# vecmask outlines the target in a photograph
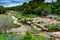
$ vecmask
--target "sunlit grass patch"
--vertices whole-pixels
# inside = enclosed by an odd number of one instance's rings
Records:
[[[11,33],[1,34],[0,35],[0,40],[15,40],[19,39],[19,35],[16,33],[9,32]]]

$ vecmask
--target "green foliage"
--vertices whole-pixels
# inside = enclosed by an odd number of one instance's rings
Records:
[[[39,35],[38,34],[34,35],[29,32],[28,33],[27,31],[25,36],[23,36],[22,40],[45,40],[44,37],[43,37]]]
[[[22,36],[15,33],[9,32],[11,33],[1,34],[0,36],[0,40],[43,40],[45,39],[41,36],[37,35],[33,35],[29,32],[27,32],[25,33],[27,34]]]
[[[0,13],[4,13],[8,10],[20,11],[18,12],[22,11],[23,13],[23,15],[28,14],[33,14],[44,15],[42,16],[47,15],[51,13],[52,14],[60,14],[60,9],[59,5],[60,7],[60,2],[47,3],[44,3],[44,0],[30,0],[29,3],[25,2],[24,1],[23,5],[15,7],[5,8],[1,6],[0,9]],[[47,12],[45,14],[41,14],[41,13],[45,8]]]
[[[27,32],[26,33],[26,34],[23,38],[22,40],[33,40],[31,33]]]
[[[60,16],[60,11],[59,13],[60,7],[59,8],[60,4],[58,1],[57,3],[50,4],[52,5],[51,8],[53,14],[59,14]]]
[[[10,28],[17,28],[21,26],[16,24],[12,24],[11,23]]]
[[[6,9],[2,6],[0,6],[0,14],[4,14],[6,11]]]
[[[45,40],[45,38],[44,37],[37,34],[37,35],[32,36],[34,37],[34,40]]]
[[[56,25],[54,25],[50,27],[49,26],[48,31],[60,31],[60,26]]]
[[[0,40],[16,40],[20,39],[19,35],[15,33],[9,32],[11,33],[1,34],[0,35]]]
[[[44,0],[32,0],[32,1],[40,3],[44,2]]]

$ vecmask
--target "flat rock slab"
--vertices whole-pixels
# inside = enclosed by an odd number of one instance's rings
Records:
[[[60,37],[60,32],[47,32],[48,35],[55,37]]]

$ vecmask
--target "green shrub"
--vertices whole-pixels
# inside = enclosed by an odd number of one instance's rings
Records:
[[[50,27],[49,26],[48,31],[60,31],[60,26],[56,25],[54,25]]]
[[[0,40],[13,40],[11,39],[15,40],[19,39],[19,38],[18,34],[10,32],[5,34],[0,34]]]
[[[12,24],[11,23],[10,28],[17,28],[21,26],[16,24]]]
[[[22,40],[33,40],[31,33],[28,32],[27,31],[25,36],[23,36]]]
[[[23,36],[22,40],[45,40],[44,37],[41,36],[37,34],[38,35],[34,35],[29,32],[26,32],[26,34],[27,35]]]

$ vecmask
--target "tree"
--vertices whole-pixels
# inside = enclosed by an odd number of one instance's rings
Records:
[[[60,0],[57,0],[57,2],[60,2]]]
[[[0,6],[0,14],[4,14],[6,11],[6,9],[2,6]]]
[[[40,3],[38,2],[44,2],[44,0],[32,0],[32,1]]]

